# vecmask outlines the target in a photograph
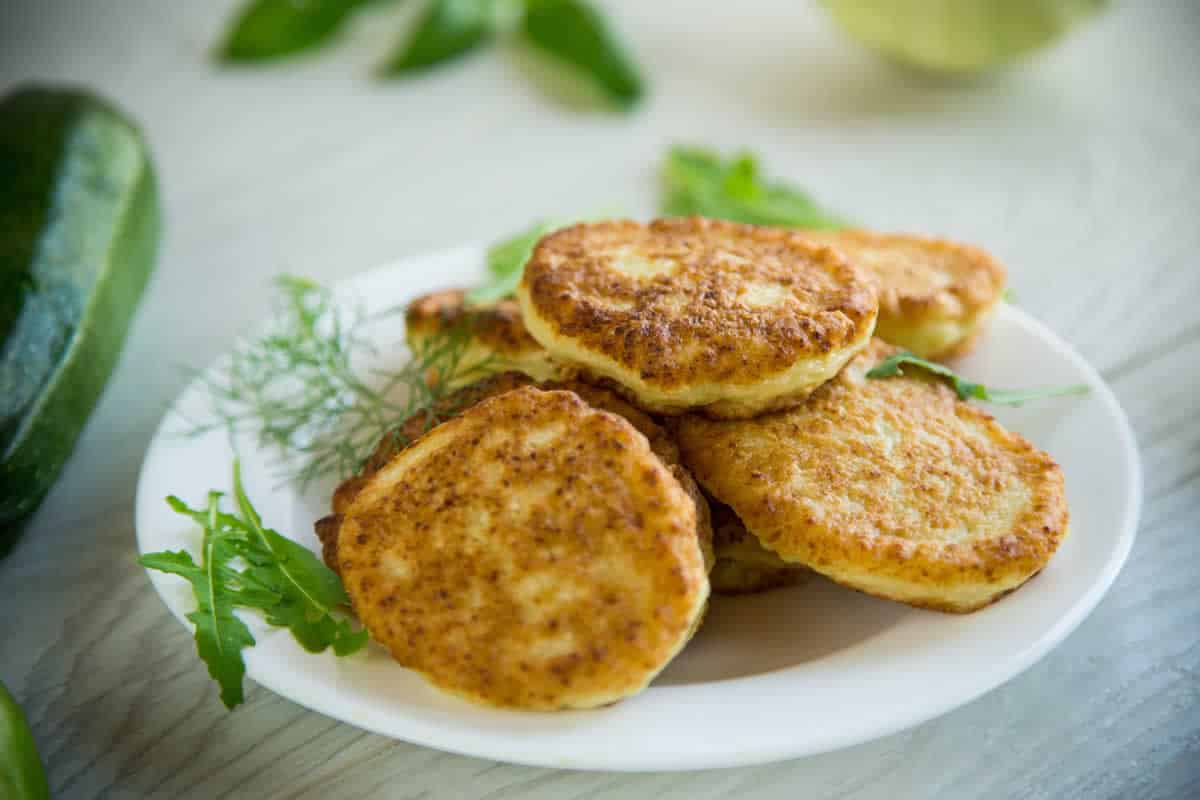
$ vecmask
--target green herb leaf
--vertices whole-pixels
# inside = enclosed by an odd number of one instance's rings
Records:
[[[276,280],[277,296],[267,332],[236,348],[218,370],[200,377],[210,399],[209,418],[191,422],[180,434],[193,437],[224,429],[235,446],[241,433],[254,433],[259,447],[275,449],[283,459],[285,475],[304,489],[314,480],[327,477],[342,478],[358,470],[382,436],[422,410],[430,408],[454,388],[490,373],[490,363],[465,358],[474,333],[470,321],[441,331],[420,346],[408,362],[395,369],[358,370],[355,363],[376,353],[375,338],[367,334],[372,323],[404,311],[396,307],[369,316],[349,302],[336,302],[328,290],[305,278],[282,276]],[[434,385],[425,380],[431,373],[444,377]]]
[[[948,380],[961,400],[976,399],[1000,405],[1019,406],[1030,401],[1060,396],[1085,394],[1091,391],[1089,387],[1081,384],[1052,387],[1039,387],[1021,390],[990,389],[982,384],[971,381],[959,375],[944,365],[929,361],[908,352],[900,352],[888,357],[866,373],[867,378],[885,378],[903,375],[902,366],[907,365],[916,366]]]
[[[198,566],[186,551],[150,553],[138,559],[144,567],[178,575],[189,580],[198,607],[186,617],[194,626],[194,637],[199,655],[207,666],[210,676],[219,684],[222,703],[230,710],[244,701],[242,683],[246,667],[241,652],[242,648],[255,645],[255,639],[246,625],[233,613],[235,591],[229,591],[227,563],[232,554],[219,532],[218,510],[219,494],[210,492],[202,549],[202,563]]]
[[[380,72],[383,76],[396,76],[425,70],[462,57],[479,48],[491,38],[495,24],[495,0],[432,0],[404,45],[385,63]]]
[[[1004,302],[1011,304],[1017,304],[1017,298],[1014,290],[1010,287],[1006,287],[1002,293],[1002,298]]]
[[[265,527],[242,487],[239,465],[235,462],[233,484],[240,517],[220,511],[221,492],[210,492],[205,510],[192,509],[174,496],[167,499],[173,509],[197,522],[203,529],[200,565],[185,551],[149,553],[138,559],[143,567],[181,576],[191,583],[198,608],[186,617],[193,623],[198,653],[221,688],[221,699],[230,710],[243,701],[244,661],[241,650],[256,643],[248,627],[234,613],[234,607],[260,609],[271,626],[287,627],[302,646],[314,653],[331,647],[339,657],[355,652],[366,645],[368,634],[334,612],[334,608],[348,601],[339,578],[306,548]]]
[[[314,48],[331,40],[354,11],[368,0],[252,0],[239,14],[217,52],[218,59],[228,63],[252,63],[289,56]]]
[[[366,633],[354,630],[347,622],[332,615],[332,609],[349,602],[339,577],[321,562],[313,552],[273,530],[263,527],[259,516],[246,495],[241,483],[239,466],[234,462],[234,495],[244,523],[250,535],[249,546],[238,547],[238,552],[252,565],[246,572],[260,583],[276,591],[281,597],[279,602],[264,609],[268,623],[290,629],[299,643],[311,652],[321,652],[329,645],[342,653],[353,652],[365,645]]]
[[[496,243],[489,248],[487,255],[488,278],[484,284],[470,291],[465,298],[468,303],[477,305],[488,304],[512,295],[520,281],[525,267],[535,246],[542,237],[564,226],[562,221],[540,221],[528,229],[512,237]]]
[[[833,229],[847,226],[845,220],[823,209],[802,189],[779,182],[769,182],[763,179],[757,161],[752,155],[742,154],[727,160],[710,151],[692,147],[676,146],[671,149],[662,170],[663,194],[661,208],[663,214],[669,216],[697,215],[752,224],[815,229]]]
[[[568,70],[572,77],[598,91],[603,98],[620,108],[628,109],[635,105],[644,94],[644,85],[637,68],[619,38],[599,11],[583,0],[529,0],[519,26],[525,41],[536,52]]]

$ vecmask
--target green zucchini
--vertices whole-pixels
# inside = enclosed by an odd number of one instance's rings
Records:
[[[49,791],[46,776],[30,729],[24,714],[4,685],[0,681],[0,796],[8,800],[49,800]]]
[[[147,150],[139,130],[117,109],[84,91],[31,87],[19,89],[0,100],[0,558],[11,549],[28,517],[44,499],[71,452],[117,360],[132,316],[153,267],[159,232],[159,209],[155,179]]]

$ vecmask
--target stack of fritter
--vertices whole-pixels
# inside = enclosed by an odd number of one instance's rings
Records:
[[[699,624],[710,593],[750,593],[795,583],[816,572],[854,589],[914,605],[959,613],[979,609],[1018,587],[1043,567],[1067,530],[1062,474],[1051,458],[958,397],[935,377],[913,374],[875,381],[865,373],[897,349],[872,333],[925,357],[960,354],[976,339],[1003,292],[1004,270],[980,250],[938,240],[857,232],[805,233],[692,218],[640,223],[621,221],[580,224],[544,237],[527,264],[515,301],[471,309],[457,290],[415,300],[408,311],[408,338],[415,351],[469,319],[471,336],[465,360],[497,375],[461,388],[384,440],[361,473],[338,487],[333,514],[317,523],[328,563],[342,575],[358,616],[395,658],[446,689],[483,703],[520,708],[584,708],[613,702],[643,689],[682,647]]]

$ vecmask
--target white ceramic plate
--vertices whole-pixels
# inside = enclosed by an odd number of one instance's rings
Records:
[[[741,598],[716,598],[699,635],[646,692],[614,706],[585,712],[527,713],[478,708],[437,691],[376,648],[346,659],[305,653],[286,631],[266,628],[254,615],[245,615],[259,642],[245,653],[251,679],[304,706],[373,732],[437,748],[502,761],[566,768],[628,770],[676,770],[745,765],[823,752],[884,736],[941,715],[985,693],[1029,667],[1071,632],[1101,599],[1125,561],[1134,539],[1141,498],[1140,466],[1132,433],[1121,408],[1096,372],[1064,342],[1019,309],[1004,305],[977,352],[959,364],[965,374],[1000,387],[1084,382],[1093,388],[1088,396],[1059,398],[1018,409],[991,408],[1003,422],[1051,453],[1064,468],[1073,531],[1045,571],[1010,597],[978,613],[962,617],[922,611],[868,597],[816,579],[804,586]],[[162,502],[172,492],[199,506],[208,488],[228,489],[233,448],[221,432],[191,440],[177,436],[181,413],[202,418],[208,402],[193,384],[164,420],[143,464],[137,500],[137,532],[141,552],[197,547],[200,532]],[[471,247],[398,262],[339,286],[339,296],[356,298],[372,311],[404,303],[423,291],[477,282],[483,268],[483,249]],[[246,442],[239,446],[247,489],[268,524],[317,550],[311,522],[326,512],[331,485],[317,486],[305,494],[280,483],[278,461]],[[153,571],[150,579],[179,620],[194,606],[185,582]],[[402,322],[379,331],[380,365],[404,358]]]

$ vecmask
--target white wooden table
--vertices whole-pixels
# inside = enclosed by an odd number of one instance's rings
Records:
[[[0,564],[0,676],[26,706],[57,797],[718,798],[1156,798],[1200,796],[1200,123],[1200,5],[1190,1],[1125,4],[1035,64],[978,84],[937,85],[894,70],[843,40],[813,5],[802,0],[702,4],[696,0],[610,3],[653,79],[652,99],[635,116],[586,116],[563,111],[529,88],[510,53],[495,52],[413,83],[381,85],[364,76],[388,46],[405,8],[355,29],[347,46],[282,69],[220,72],[204,58],[232,2],[11,0],[0,7],[0,90],[27,79],[83,82],[118,100],[144,123],[160,166],[167,225],[160,261],[115,377],[63,476],[15,554]],[[943,233],[986,245],[1009,264],[1018,302],[1058,330],[1102,370],[1132,418],[1145,462],[1147,505],[1132,559],[1097,612],[1057,650],[1021,677],[957,712],[906,733],[833,754],[762,767],[686,774],[634,775],[560,772],[490,763],[384,739],[327,719],[256,687],[233,715],[223,710],[186,631],[171,618],[135,562],[132,505],[136,474],[153,428],[184,380],[180,365],[204,365],[264,312],[270,276],[284,270],[331,282],[401,255],[502,235],[541,215],[615,209],[642,216],[653,211],[656,163],[671,141],[758,149],[772,170],[803,182],[830,206],[873,226]]]

